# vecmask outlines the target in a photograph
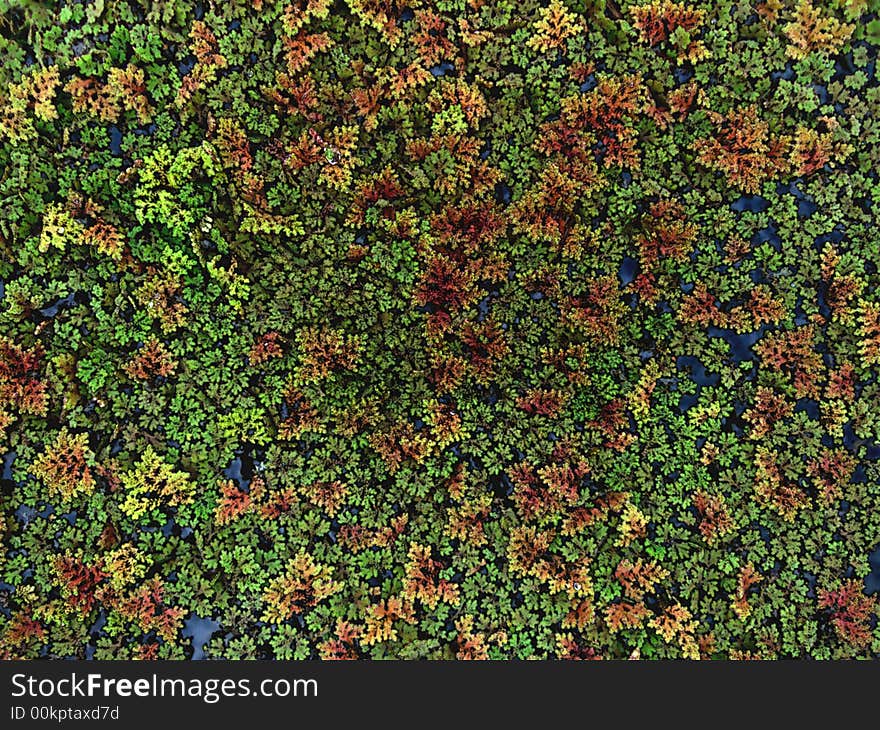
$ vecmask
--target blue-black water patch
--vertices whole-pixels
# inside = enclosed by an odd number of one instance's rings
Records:
[[[339,531],[340,524],[337,518],[333,518],[329,529],[327,533],[327,536],[334,545],[337,541],[337,535]]]
[[[114,125],[110,125],[109,130],[109,138],[110,136],[109,147],[112,156],[121,156],[122,133],[118,126]]]
[[[203,618],[193,614],[186,620],[182,633],[183,636],[192,640],[193,654],[191,660],[203,660],[205,657],[204,648],[210,641],[214,633],[220,629],[220,623],[210,618]]]
[[[683,394],[679,400],[678,407],[679,411],[683,413],[687,411],[699,402],[699,394],[695,395]]]
[[[137,128],[134,130],[134,134],[138,136],[149,136],[155,133],[158,127],[155,123],[151,123],[146,126]]]
[[[13,476],[12,468],[17,456],[17,452],[13,450],[4,454],[2,462],[2,478],[3,480],[15,483]]]
[[[639,261],[629,256],[624,256],[622,261],[620,263],[620,268],[617,273],[620,278],[620,283],[625,286],[634,280],[639,269]]]
[[[740,416],[750,407],[750,403],[748,403],[740,398],[734,396],[733,403],[734,409],[734,413],[736,416]]]
[[[91,660],[95,658],[95,653],[98,648],[96,640],[106,635],[104,631],[104,627],[107,623],[107,612],[102,608],[98,613],[98,617],[89,630],[90,641],[86,646],[85,656],[87,660]]]
[[[693,77],[694,73],[692,69],[688,69],[684,67],[679,66],[674,70],[673,75],[676,82],[680,85],[686,84],[689,80]]]
[[[484,297],[478,302],[478,321],[484,321],[488,315],[492,301],[499,296],[499,292],[495,291],[492,291]]]
[[[411,21],[414,17],[414,12],[411,8],[407,7],[401,11],[398,23],[399,24]]]
[[[795,413],[805,411],[811,420],[819,420],[821,416],[818,402],[809,398],[799,398],[796,402],[794,410]]]
[[[62,309],[66,309],[72,307],[75,302],[75,292],[73,292],[62,298],[56,300],[47,306],[39,310],[39,313],[46,319],[50,319],[56,316]]]
[[[767,242],[771,244],[776,251],[781,251],[782,243],[778,235],[778,231],[775,221],[770,221],[766,227],[758,230],[753,235],[750,242],[754,246]]]
[[[105,609],[101,608],[95,621],[89,629],[89,635],[96,638],[103,634],[103,630],[107,622],[107,618]]]
[[[579,86],[580,91],[584,93],[588,92],[594,88],[597,84],[597,80],[594,73],[588,76]]]
[[[254,470],[253,459],[251,455],[243,450],[236,450],[235,454],[227,467],[222,470],[224,475],[231,480],[242,490],[248,492],[252,478]]]
[[[745,211],[757,213],[767,210],[770,204],[767,199],[760,195],[743,195],[730,204],[731,209],[740,213]]]
[[[707,330],[710,337],[721,338],[726,341],[730,348],[731,355],[735,361],[740,362],[755,360],[756,356],[751,347],[762,337],[766,330],[766,324],[756,331],[745,333],[738,333],[733,330],[711,326]]]
[[[678,370],[688,370],[690,374],[691,379],[701,387],[709,387],[717,385],[720,380],[720,375],[716,373],[710,373],[702,363],[696,356],[686,355],[676,357],[676,366]]]
[[[868,560],[871,570],[865,579],[865,592],[869,595],[880,592],[880,544],[868,555]]]
[[[562,49],[558,49],[556,55],[553,60],[551,64],[551,68],[558,68],[564,64],[566,60],[566,56]]]
[[[835,70],[831,80],[841,80],[846,76],[850,75],[856,72],[852,51],[850,51],[845,54],[840,55],[835,61]]]
[[[445,75],[454,69],[454,64],[444,61],[439,64],[434,66],[429,69],[431,74],[436,77],[441,77]]]
[[[861,448],[865,449],[864,453],[861,458],[873,461],[880,459],[880,445],[870,440],[857,437],[854,432],[852,421],[844,425],[843,434],[844,432],[843,440],[844,446],[851,451],[856,452]]]
[[[479,472],[483,470],[483,464],[480,458],[475,456],[471,454],[466,454],[466,463],[470,471],[475,472]]]
[[[197,59],[194,55],[190,54],[179,61],[177,65],[178,70],[181,76],[185,76],[189,74],[195,66]]]
[[[830,307],[827,302],[827,285],[823,283],[817,287],[816,292],[818,312],[826,319],[830,319],[832,312]]]
[[[34,508],[26,504],[22,504],[15,510],[14,515],[17,521],[26,526],[35,519],[39,512]]]
[[[818,205],[811,199],[805,199],[798,201],[798,217],[802,219],[808,218],[818,209]]]
[[[819,251],[823,249],[826,243],[838,244],[843,240],[846,234],[846,230],[844,224],[838,223],[830,232],[818,235],[814,240],[814,248]]]
[[[815,589],[817,584],[817,576],[807,571],[802,571],[800,576],[804,579],[808,586],[807,597],[812,599],[816,597]]]
[[[798,218],[805,219],[812,215],[818,208],[814,198],[810,195],[802,191],[798,185],[804,181],[800,178],[791,182],[788,186],[778,185],[778,192],[791,194],[798,201]]]
[[[193,534],[193,529],[187,526],[182,526],[177,523],[174,517],[169,517],[165,524],[159,529],[165,538],[173,536],[179,537],[181,540],[185,540]],[[144,528],[148,531],[152,531],[156,528]]]
[[[818,98],[821,105],[826,105],[831,103],[831,98],[827,88],[824,84],[814,83],[812,87],[815,93]]]
[[[772,80],[777,80],[781,79],[788,80],[792,80],[795,75],[794,68],[791,62],[789,61],[782,70],[771,71],[770,76]]]
[[[851,421],[845,424],[843,428],[843,443],[845,447],[851,451],[856,451],[862,442],[861,440],[856,437]]]
[[[510,187],[504,183],[500,182],[495,185],[495,196],[497,201],[505,205],[509,204],[511,201],[512,195]]]
[[[698,386],[698,390],[696,394],[682,394],[679,400],[678,408],[683,413],[696,404],[703,387],[710,387],[718,384],[720,380],[720,375],[715,373],[710,373],[702,363],[696,356],[684,355],[676,358],[676,366],[678,370],[687,371],[691,380]]]

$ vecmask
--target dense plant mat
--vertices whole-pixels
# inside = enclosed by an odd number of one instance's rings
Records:
[[[581,0],[296,0],[3,2],[0,47],[0,448],[3,459],[0,571],[0,656],[30,658],[752,658],[876,656],[880,544],[880,306],[877,228],[880,96],[875,70],[880,24],[875,0],[704,2]]]

